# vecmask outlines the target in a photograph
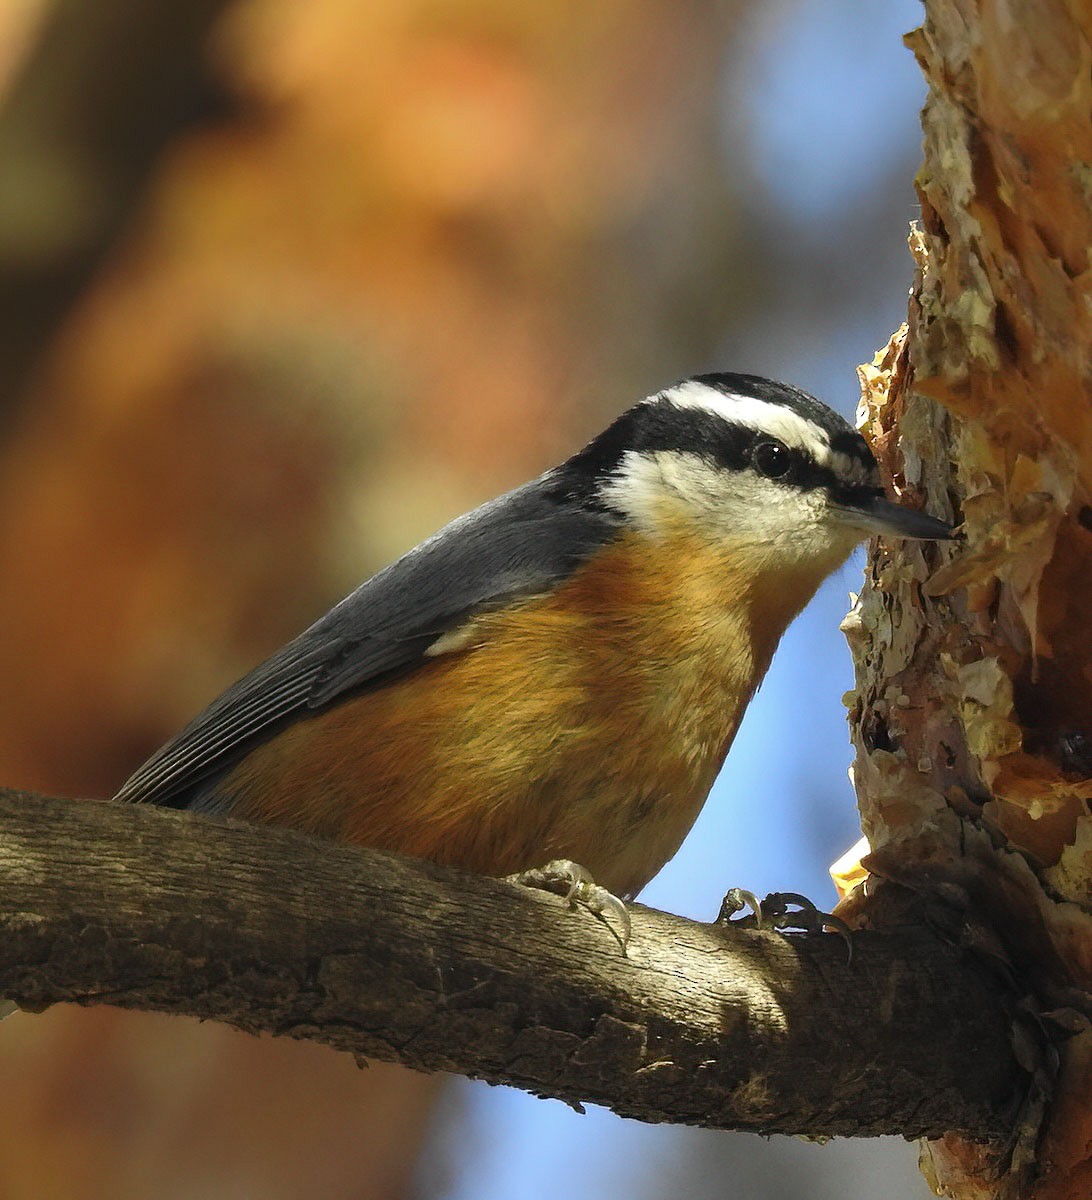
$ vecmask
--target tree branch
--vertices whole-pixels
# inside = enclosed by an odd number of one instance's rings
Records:
[[[0,992],[35,1010],[61,1000],[156,1010],[224,1021],[244,1030],[294,1036],[425,1070],[452,1070],[569,1101],[600,1103],[630,1117],[770,1133],[936,1135],[954,1129],[976,1137],[1003,1135],[1020,1076],[1010,1049],[1008,1016],[997,986],[971,969],[954,948],[925,931],[854,934],[852,963],[838,936],[793,937],[711,927],[635,905],[628,957],[602,922],[552,896],[421,862],[231,822],[220,823],[157,809],[58,799],[0,789]]]

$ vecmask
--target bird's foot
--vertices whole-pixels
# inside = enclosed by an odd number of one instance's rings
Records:
[[[755,894],[749,890],[733,887],[725,894],[715,921],[716,925],[732,923],[747,928],[761,928],[763,923],[762,907]],[[747,915],[736,920],[736,916],[746,908],[752,910]]]
[[[754,894],[744,889],[733,888],[724,896],[716,924],[731,924],[745,928],[767,928],[782,932],[798,931],[815,934],[829,930],[845,940],[847,951],[847,962],[852,960],[851,928],[840,918],[822,911],[811,901],[799,893],[785,892],[770,893],[760,903]],[[753,911],[741,917],[735,916],[747,907]]]
[[[562,896],[573,906],[580,904],[611,927],[620,941],[623,955],[625,955],[631,932],[631,918],[623,901],[595,882],[590,873],[577,863],[566,859],[555,859],[541,867],[523,871],[505,877],[511,882],[548,891]],[[616,918],[621,929],[619,934],[606,919],[608,913]]]

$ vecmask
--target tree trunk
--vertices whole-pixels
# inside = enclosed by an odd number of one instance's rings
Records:
[[[848,627],[859,673],[852,713],[856,780],[874,880],[870,896],[847,903],[857,920],[879,926],[890,920],[907,891],[929,895],[935,911],[961,914],[965,934],[989,956],[1004,959],[1028,1001],[1027,1045],[1037,1080],[1013,1138],[986,1146],[950,1137],[924,1144],[923,1166],[933,1185],[954,1197],[1077,1197],[1092,1193],[1092,825],[1087,804],[1092,795],[1092,507],[1092,410],[1088,369],[1092,329],[1092,211],[1092,7],[1004,0],[927,0],[925,25],[907,37],[931,88],[924,111],[925,159],[918,180],[923,220],[910,239],[917,268],[907,325],[862,373],[867,432],[900,491],[963,522],[964,543],[879,546],[870,559],[867,584]]]

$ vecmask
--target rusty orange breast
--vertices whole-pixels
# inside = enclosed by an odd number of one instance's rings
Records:
[[[575,859],[617,895],[634,894],[676,850],[702,805],[748,701],[765,670],[781,631],[819,580],[764,600],[728,545],[681,535],[668,542],[627,533],[550,594],[478,616],[442,640],[441,651],[401,678],[344,699],[323,712],[301,719],[250,752],[217,789],[231,800],[233,814],[498,875],[563,857]]]

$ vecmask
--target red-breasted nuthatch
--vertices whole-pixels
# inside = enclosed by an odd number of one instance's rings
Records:
[[[886,500],[873,456],[862,437],[824,404],[793,387],[748,375],[706,374],[680,383],[635,405],[570,460],[455,521],[372,578],[227,691],[135,772],[118,797],[284,825],[311,833],[503,876],[556,859],[573,859],[616,896],[633,897],[675,852],[698,814],[783,631],[827,576],[872,532],[926,540],[948,538],[949,525]]]

